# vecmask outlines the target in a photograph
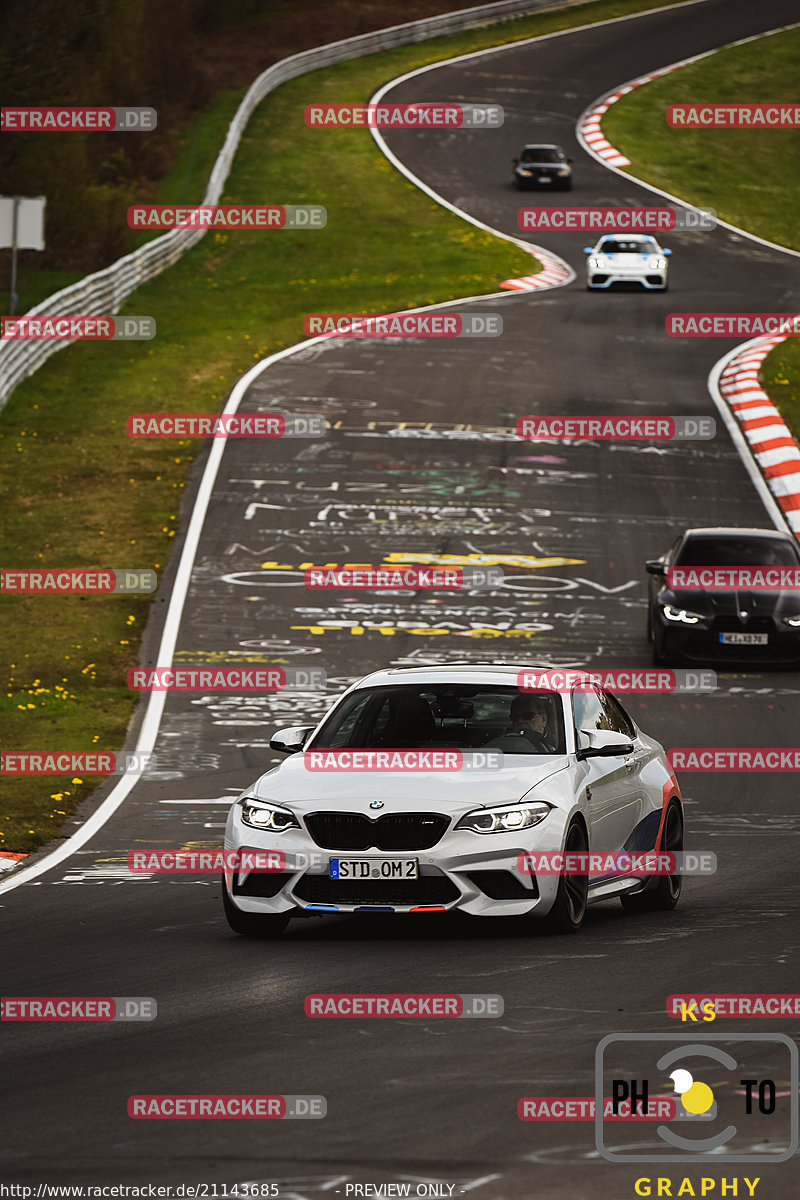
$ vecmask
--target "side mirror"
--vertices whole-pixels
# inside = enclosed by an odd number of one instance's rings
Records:
[[[572,164],[574,161],[575,160],[571,157],[567,157],[566,161],[568,164]]]
[[[647,573],[656,576],[666,576],[666,567],[664,563],[660,558],[656,560],[648,560],[645,564]]]
[[[519,161],[520,160],[516,157],[515,157],[511,160],[513,165],[518,165]]]
[[[270,740],[270,748],[281,753],[290,754],[301,751],[309,735],[316,726],[304,726],[302,727],[290,727],[279,729]]]
[[[662,254],[666,256],[670,256],[672,254],[672,250],[668,248],[662,248]]]
[[[634,744],[620,740],[621,735],[617,732],[612,730],[579,730],[579,737],[584,744],[577,751],[576,757],[581,760],[593,757],[619,757],[632,754],[634,750]]]
[[[594,251],[592,247],[584,247],[582,251],[586,254],[592,254]]]

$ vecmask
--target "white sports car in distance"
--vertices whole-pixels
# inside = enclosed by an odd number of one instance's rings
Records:
[[[417,913],[458,909],[474,915],[546,917],[559,932],[578,930],[588,903],[617,896],[629,909],[671,909],[682,890],[680,874],[644,874],[642,851],[682,851],[684,818],[680,790],[660,744],[641,731],[612,694],[598,690],[519,690],[520,665],[454,665],[378,670],[347,689],[319,724],[279,730],[270,746],[290,757],[263,775],[234,802],[227,818],[224,846],[230,854],[222,884],[225,914],[234,932],[253,937],[278,937],[294,914]],[[532,871],[530,855],[621,851],[632,857],[630,868],[591,870],[600,860],[573,859],[586,874],[551,873],[550,861]]]
[[[586,289],[608,289],[614,286],[635,283],[648,290],[668,291],[668,257],[673,252],[669,249],[662,248],[653,236],[640,234],[609,234],[600,238],[594,248],[585,247],[584,251],[588,256]]]

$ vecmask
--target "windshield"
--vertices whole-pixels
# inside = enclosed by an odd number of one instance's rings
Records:
[[[561,150],[551,147],[529,147],[522,150],[521,157],[521,162],[526,163],[538,163],[542,164],[555,163],[560,163],[565,161],[565,155]]]
[[[513,687],[443,683],[394,686],[358,689],[335,707],[307,749],[332,748],[425,748],[496,749],[509,754],[539,755],[565,753],[565,741],[562,704],[558,693],[521,692]]]
[[[791,545],[780,539],[739,537],[733,536],[691,538],[686,542],[676,558],[675,565],[687,566],[795,566],[798,560]]]
[[[654,254],[658,252],[655,242],[651,239],[634,240],[617,238],[615,239],[607,239],[601,244],[600,253],[611,254],[617,253]]]

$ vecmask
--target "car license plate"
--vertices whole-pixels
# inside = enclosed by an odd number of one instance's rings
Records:
[[[548,176],[541,176],[537,178],[539,183],[548,184],[551,182],[551,178]]]
[[[330,879],[380,879],[393,880],[418,878],[418,860],[406,858],[331,858],[329,866]]]
[[[731,645],[768,645],[768,634],[764,633],[721,633],[718,638],[722,644]]]

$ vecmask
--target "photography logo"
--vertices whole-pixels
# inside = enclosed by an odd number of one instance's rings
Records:
[[[798,1048],[787,1035],[755,1033],[737,1035],[682,1032],[675,1034],[647,1033],[611,1034],[598,1044],[595,1056],[595,1137],[598,1153],[609,1162],[713,1162],[717,1163],[782,1162],[794,1156],[798,1148]],[[617,1123],[612,1119],[622,1105],[630,1103],[646,1117],[650,1103],[671,1089],[676,1101],[675,1117],[666,1123]],[[611,1095],[611,1112],[606,1116],[602,1097]]]

